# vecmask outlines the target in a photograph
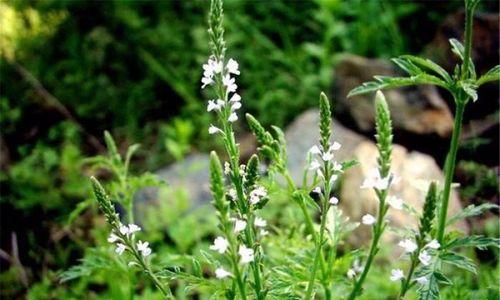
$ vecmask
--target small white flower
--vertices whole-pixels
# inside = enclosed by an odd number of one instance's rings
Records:
[[[376,222],[376,218],[370,214],[365,214],[362,218],[362,222],[364,225],[368,225],[368,226],[372,225]]]
[[[246,227],[247,224],[246,221],[238,219],[235,220],[234,232],[237,233],[243,231]]]
[[[221,129],[218,128],[218,127],[211,125],[210,125],[208,129],[209,134],[215,134],[219,132],[222,132]]]
[[[427,277],[423,276],[416,278],[415,280],[418,284],[423,285],[425,285],[428,281]]]
[[[321,165],[316,159],[312,161],[311,162],[309,168],[309,170],[316,170],[320,168],[321,166]]]
[[[249,248],[248,248],[244,245],[240,245],[238,253],[240,255],[241,259],[241,263],[244,264],[251,262],[254,260],[254,253],[253,249]]]
[[[222,82],[225,87],[226,85],[227,91],[228,92],[235,92],[237,88],[237,86],[235,83],[235,79],[230,77],[230,76],[231,75],[227,74],[223,77]]]
[[[364,189],[367,188],[374,188],[380,190],[384,190],[388,188],[389,186],[389,177],[385,178],[381,178],[380,174],[378,170],[379,169],[372,169],[364,180],[360,188]]]
[[[435,239],[433,240],[424,246],[424,248],[439,249],[440,247],[440,243]]]
[[[207,108],[207,112],[216,111],[220,111],[221,107],[221,106],[218,102],[218,100],[209,100],[208,103]]]
[[[269,233],[267,230],[263,229],[260,230],[260,235],[263,236],[267,236]]]
[[[335,151],[339,150],[340,149],[342,145],[339,143],[335,141],[330,147],[330,150]]]
[[[334,160],[333,165],[332,167],[333,171],[339,172],[342,172],[342,165],[336,161],[335,162]]]
[[[387,199],[388,204],[395,209],[400,210],[403,208],[403,201],[401,198],[394,196],[389,196]]]
[[[241,97],[238,93],[234,93],[229,100],[229,102],[233,102],[232,103],[241,101]]]
[[[412,241],[408,239],[407,239],[400,241],[398,245],[404,249],[406,253],[412,253],[418,248],[417,244]]]
[[[237,117],[236,113],[232,112],[234,113],[231,113],[228,119],[228,121],[232,123],[238,120],[238,115]]]
[[[427,253],[428,252],[424,250],[422,251],[421,251],[418,257],[420,261],[424,266],[428,266],[430,263],[432,259],[432,257]]]
[[[221,279],[225,278],[226,277],[231,276],[232,274],[221,267],[220,267],[215,270],[215,272],[216,278]]]
[[[356,273],[354,269],[349,269],[347,273],[347,277],[350,279],[353,279],[356,275]]]
[[[219,252],[221,254],[223,254],[228,249],[229,245],[229,244],[228,240],[223,237],[222,237],[218,236],[220,237],[215,238],[213,245],[209,246],[211,250]]]
[[[149,248],[149,243],[147,242],[143,242],[139,240],[137,244],[137,248],[142,254],[145,257],[151,254],[151,248]]]
[[[141,228],[135,224],[129,224],[128,229],[129,227],[129,234],[132,234],[136,232],[141,230]]]
[[[124,244],[120,243],[118,243],[116,248],[115,251],[118,255],[120,255],[125,251],[126,247]]]
[[[311,191],[318,194],[321,194],[321,189],[318,185],[318,187],[316,187]]]
[[[202,85],[202,89],[203,89],[208,85],[210,85],[214,83],[213,79],[209,77],[204,77],[201,79]]]
[[[237,198],[237,193],[235,189],[233,188],[231,188],[228,192],[229,196],[234,200],[238,199]]]
[[[337,205],[339,201],[338,198],[337,198],[333,196],[329,199],[329,203],[333,205]]]
[[[227,63],[226,67],[228,71],[228,73],[231,73],[236,75],[240,75],[240,71],[238,70],[239,66],[237,62],[234,59],[230,58]]]
[[[242,105],[241,102],[234,102],[231,106],[231,110],[234,111],[235,111],[241,108]]]
[[[393,269],[392,271],[391,269],[391,273],[390,280],[393,281],[397,281],[403,279],[404,279],[404,274],[402,270],[400,269]]]
[[[320,154],[321,152],[320,148],[316,145],[315,145],[313,146],[309,149],[309,152],[312,154]]]
[[[108,238],[107,240],[109,243],[113,243],[117,241],[119,238],[118,236],[113,233],[111,233]]]
[[[322,156],[323,161],[330,161],[334,157],[332,152],[328,151],[329,152],[325,152]]]
[[[267,221],[259,217],[256,217],[255,222],[254,220],[254,225],[257,227],[263,227],[267,226]]]
[[[230,163],[226,161],[225,163],[224,161],[224,172],[227,176],[229,173],[230,175],[231,169]]]
[[[249,202],[253,205],[257,204],[262,198],[267,196],[267,192],[265,188],[261,186],[257,186],[255,189],[250,192],[250,195]]]
[[[121,224],[119,228],[120,233],[123,235],[127,235],[131,232],[129,232],[129,227],[122,224]]]
[[[215,74],[221,73],[223,68],[223,64],[222,61],[213,61],[212,65],[213,67],[213,68]]]

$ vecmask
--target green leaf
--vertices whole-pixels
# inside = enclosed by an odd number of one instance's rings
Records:
[[[411,76],[414,76],[419,75],[424,73],[425,72],[410,61],[407,60],[402,58],[393,58],[392,61],[397,65]]]
[[[452,47],[452,51],[463,61],[464,59],[465,51],[464,47],[461,42],[453,38],[449,40],[449,41]],[[473,62],[471,58],[469,58],[469,71],[473,78],[477,77],[476,76],[475,68]]]
[[[461,247],[475,247],[479,249],[483,250],[490,246],[497,247],[497,249],[500,245],[500,239],[474,235],[472,236],[468,236],[460,238],[456,238],[452,240],[446,244],[445,249],[451,249]]]
[[[445,263],[450,264],[462,269],[466,270],[475,274],[477,273],[476,266],[473,260],[472,260],[467,257],[451,252],[444,252],[439,255],[439,258]]]
[[[471,98],[472,98],[473,102],[477,101],[478,97],[477,90],[476,92],[477,86],[474,84],[473,84],[465,82],[459,82],[459,85],[466,94]]]
[[[439,299],[439,286],[438,281],[435,275],[434,274],[436,273],[431,273],[426,284],[422,285],[417,291],[419,295],[419,300],[432,300]]]
[[[452,79],[450,75],[440,66],[434,62],[428,59],[425,59],[418,57],[410,55],[404,55],[399,58],[412,62],[415,66],[417,66],[422,69],[436,73],[438,75],[444,80],[448,83],[452,83]]]
[[[355,88],[348,93],[347,97],[374,92],[378,90],[395,88],[400,87],[416,85],[427,84],[436,85],[448,89],[449,87],[446,83],[437,77],[429,74],[422,73],[418,75],[409,77],[397,77],[379,76],[375,76],[376,81],[373,81],[364,83],[360,86]]]
[[[498,205],[490,203],[485,203],[478,206],[472,205],[470,205],[455,215],[450,218],[447,222],[446,226],[449,226],[463,219],[479,215],[486,211],[499,207]]]
[[[479,86],[485,83],[493,81],[500,81],[500,65],[498,65],[494,67],[485,74],[480,77],[476,82],[476,85]]]

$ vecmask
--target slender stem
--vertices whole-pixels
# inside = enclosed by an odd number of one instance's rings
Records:
[[[445,183],[444,187],[442,203],[441,204],[439,218],[437,240],[442,244],[444,236],[446,224],[447,213],[449,200],[451,189],[451,185],[454,173],[455,167],[456,158],[458,147],[458,143],[461,130],[461,126],[465,107],[465,103],[462,99],[458,99],[456,109],[454,125],[453,132],[450,144],[450,149],[447,157],[446,166]]]
[[[473,13],[475,9],[475,5],[472,6],[474,7],[466,7],[466,13],[465,36],[465,43],[463,68],[461,74],[462,80],[467,78],[469,75],[468,70],[470,61],[471,49],[472,45]]]
[[[401,289],[400,295],[398,299],[404,299],[404,296],[411,286],[411,281],[413,274],[414,271],[418,263],[417,253],[421,252],[419,247],[414,253],[411,258],[411,264],[409,269],[408,274],[405,278],[403,283]]]
[[[305,299],[310,300],[312,295],[316,273],[321,254],[321,250],[323,245],[323,241],[326,222],[326,218],[327,212],[326,205],[323,205],[323,213],[322,211],[320,230],[319,238],[316,242],[316,249],[313,263],[313,267],[309,280],[308,287],[306,293]]]
[[[379,195],[380,203],[377,216],[377,221],[373,229],[373,237],[368,257],[362,272],[360,276],[356,282],[348,298],[350,300],[355,299],[360,293],[364,282],[369,272],[372,263],[378,251],[378,244],[383,232],[385,228],[384,223],[384,217],[387,211],[385,200],[387,194],[387,190],[386,190]]]

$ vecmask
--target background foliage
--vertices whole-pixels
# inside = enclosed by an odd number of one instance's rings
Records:
[[[64,299],[79,298],[91,289],[90,298],[125,298],[131,286],[109,283],[109,270],[103,270],[93,278],[57,285],[57,272],[74,265],[78,257],[97,257],[84,248],[103,242],[105,233],[100,229],[93,229],[93,223],[101,223],[89,201],[88,166],[82,159],[102,152],[102,131],[108,128],[117,138],[120,150],[136,141],[144,145],[133,165],[135,169],[152,170],[174,160],[180,160],[188,153],[213,148],[206,131],[209,120],[199,88],[201,66],[208,52],[205,3],[196,1],[19,1],[0,2],[1,95],[0,102],[1,153],[0,176],[2,222],[0,249],[11,250],[11,233],[16,233],[20,260],[26,268],[18,268],[1,259],[0,293],[7,298],[21,297],[30,285],[28,299]],[[315,105],[319,90],[330,91],[335,78],[335,64],[342,53],[353,53],[370,57],[391,57],[406,53],[418,53],[433,39],[432,30],[437,27],[445,16],[461,7],[461,1],[414,2],[368,0],[318,0],[309,2],[263,1],[227,1],[227,37],[232,56],[237,57],[244,75],[240,81],[245,110],[257,116],[264,125],[284,126],[304,109]],[[162,212],[171,214],[166,221],[156,215],[150,225],[160,229],[163,222],[168,222],[169,232],[151,231],[147,237],[157,247],[167,240],[166,252],[176,249],[195,254],[213,232],[210,226],[198,236],[189,236],[189,228],[195,228],[200,216],[192,215],[190,221],[182,225],[176,221],[186,209],[180,190],[176,206]],[[498,191],[497,176],[489,171],[482,177],[484,166],[469,162],[463,162],[463,175],[470,184],[463,191],[463,197],[484,199]],[[483,283],[499,276],[484,264],[484,281],[462,276],[465,286],[469,284],[480,290]],[[482,10],[498,11],[498,1],[484,1]],[[498,235],[498,223],[483,225],[491,235]],[[146,287],[139,298],[154,299],[153,291]],[[447,292],[454,295],[470,294],[456,287]]]

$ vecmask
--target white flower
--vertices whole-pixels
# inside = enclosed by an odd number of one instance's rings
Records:
[[[391,273],[390,280],[393,281],[397,281],[403,279],[404,279],[404,274],[402,270],[400,269],[393,269],[392,271],[391,269]]]
[[[432,259],[432,257],[427,253],[428,252],[424,250],[422,251],[421,251],[418,257],[420,261],[424,266],[428,266],[430,263]]]
[[[224,172],[227,176],[229,173],[230,175],[231,169],[230,163],[226,161],[225,163],[224,161]]]
[[[147,242],[143,242],[139,240],[137,244],[137,248],[142,254],[145,257],[151,254],[151,249],[149,247],[149,243]]]
[[[311,147],[309,151],[312,154],[320,154],[321,152],[320,148],[316,145],[315,145]]]
[[[222,82],[225,87],[226,85],[227,91],[228,92],[235,92],[237,88],[237,86],[235,83],[235,79],[230,77],[230,76],[231,75],[227,74],[223,77]]]
[[[354,269],[349,269],[347,273],[347,277],[350,279],[353,279],[356,275],[356,273]]]
[[[241,102],[234,102],[231,106],[231,110],[234,111],[235,111],[241,108],[242,105]]]
[[[329,199],[329,203],[333,205],[337,205],[339,201],[338,198],[337,198],[333,196]]]
[[[121,224],[119,228],[120,233],[124,235],[128,235],[130,233],[129,231],[129,227],[122,224]]]
[[[118,236],[113,233],[111,233],[108,238],[107,240],[109,243],[113,243],[117,241],[119,238]]]
[[[220,237],[215,238],[213,245],[209,246],[211,250],[219,252],[221,254],[222,254],[228,249],[229,245],[229,244],[228,240],[223,237],[222,237],[218,236]]]
[[[316,160],[312,160],[314,161],[311,161],[309,168],[309,170],[316,170],[320,168],[321,166],[321,164]]]
[[[416,278],[415,280],[418,284],[423,285],[425,285],[428,281],[427,277],[423,276]]]
[[[229,100],[229,102],[237,102],[241,101],[241,97],[238,93],[234,93]]]
[[[228,119],[228,121],[232,123],[233,122],[237,121],[238,119],[238,115],[237,117],[236,113],[232,112],[234,113],[231,113]]]
[[[251,262],[254,260],[254,253],[253,249],[249,248],[248,248],[244,245],[240,245],[238,253],[240,255],[241,259],[241,263],[244,264]]]
[[[318,194],[321,194],[321,189],[318,185],[318,187],[316,187],[311,191]]]
[[[410,253],[414,252],[417,248],[418,247],[417,244],[412,241],[408,239],[407,239],[400,241],[398,245],[404,249],[406,253]]]
[[[257,186],[255,189],[250,192],[250,195],[249,202],[253,205],[257,204],[261,199],[262,198],[267,196],[267,192],[265,188],[261,186]]]
[[[216,278],[221,279],[225,278],[226,277],[231,276],[232,274],[221,267],[220,267],[215,270],[215,272]]]
[[[213,79],[208,77],[204,77],[201,79],[202,85],[202,89],[203,89],[208,85],[210,85],[214,83]]]
[[[336,161],[335,162],[334,160],[333,165],[332,167],[333,171],[339,172],[342,172],[342,165]]]
[[[329,150],[328,152],[325,152],[322,156],[323,161],[331,161],[329,160],[333,159],[334,155],[333,157],[333,152],[332,154]]]
[[[388,204],[395,209],[400,210],[403,208],[403,201],[401,198],[394,196],[389,196],[387,199]]]
[[[254,225],[257,227],[263,227],[267,226],[267,221],[259,217],[256,217],[255,222],[254,220]]]
[[[218,128],[218,127],[211,125],[210,125],[208,129],[209,134],[215,134],[219,132],[222,132],[221,129]]]
[[[263,229],[260,230],[260,235],[263,236],[267,236],[269,233],[267,230]]]
[[[440,243],[435,239],[433,240],[424,246],[424,248],[439,249],[440,247]]]
[[[230,58],[227,63],[226,67],[229,73],[235,74],[236,75],[240,75],[240,71],[238,70],[239,66],[237,62],[234,59]]]
[[[116,248],[115,251],[116,253],[120,255],[125,251],[126,247],[124,244],[120,243],[118,243]]]
[[[330,150],[335,151],[340,149],[341,148],[341,144],[335,141],[330,147]]]
[[[364,225],[368,225],[368,226],[372,225],[376,222],[376,218],[370,214],[365,214],[362,218],[362,222]]]
[[[238,219],[235,220],[234,232],[237,233],[243,231],[246,227],[246,221]]]
[[[237,193],[235,189],[233,188],[231,188],[228,192],[229,196],[234,200],[238,199],[237,198]]]
[[[381,178],[379,171],[376,169],[372,169],[364,180],[360,188],[364,189],[367,188],[374,188],[380,190],[384,190],[388,188],[389,186],[389,177],[383,178]]]
[[[129,227],[129,232],[127,233],[132,234],[136,232],[141,230],[141,228],[135,224],[129,224],[128,229]]]
[[[207,112],[210,112],[214,110],[216,111],[220,111],[221,107],[219,100],[209,100],[208,103],[207,108]]]
[[[213,69],[215,74],[221,73],[223,68],[223,62],[221,61],[213,61],[213,65],[212,63]]]

